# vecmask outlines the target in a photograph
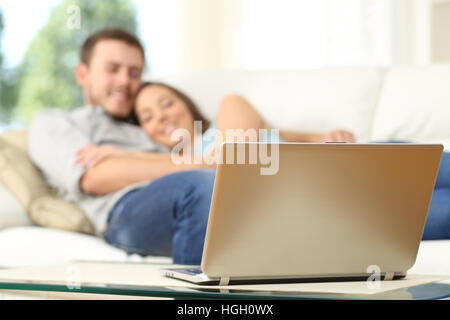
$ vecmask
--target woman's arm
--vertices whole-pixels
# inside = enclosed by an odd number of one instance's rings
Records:
[[[317,142],[323,139],[324,138],[324,134],[316,133],[303,133],[292,131],[284,130],[280,130],[280,137],[287,142]]]
[[[259,133],[259,129],[269,129],[269,127],[261,116],[250,104],[247,100],[240,96],[235,94],[232,94],[225,97],[220,104],[217,116],[217,128],[221,133],[225,141],[231,142],[230,140],[226,140],[227,134],[227,130],[234,130],[239,129],[246,131],[250,129],[255,130],[257,136]],[[256,140],[260,137],[256,136]]]
[[[249,129],[254,129],[254,141],[258,141],[259,137],[259,129],[271,129],[259,113],[254,109],[248,101],[239,95],[232,94],[225,97],[222,101],[217,116],[217,128],[221,133],[224,140],[230,142],[237,140],[232,137],[227,140],[227,130],[232,129],[242,129],[244,132],[244,141],[250,141],[250,134]],[[344,130],[336,130],[326,133],[306,133],[284,130],[280,130],[280,134],[281,138],[288,142],[355,142],[354,136],[351,132]]]
[[[326,133],[303,133],[292,131],[280,130],[280,135],[285,141],[290,142],[316,142],[320,143],[325,142],[348,142],[352,143],[356,141],[354,136],[351,132],[344,130],[336,130]]]

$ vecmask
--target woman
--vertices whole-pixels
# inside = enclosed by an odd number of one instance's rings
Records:
[[[217,147],[224,141],[237,140],[236,136],[226,136],[232,130],[241,130],[241,132],[254,132],[253,139],[249,135],[240,138],[256,141],[267,141],[275,137],[260,137],[261,128],[270,131],[269,125],[261,116],[243,97],[236,95],[228,95],[222,101],[218,110],[216,121],[210,122],[203,116],[189,97],[174,88],[162,83],[144,83],[136,94],[135,111],[139,124],[152,140],[171,149],[178,144],[180,140],[172,139],[172,133],[177,129],[184,129],[191,143],[190,147],[194,148],[195,144],[199,142],[199,134],[195,132],[194,121],[200,121],[203,144],[202,152],[214,152],[213,147]],[[355,142],[353,134],[344,130],[338,130],[325,134],[311,134],[280,130],[278,140],[289,142]],[[216,136],[211,138],[211,130],[220,135],[221,139]]]

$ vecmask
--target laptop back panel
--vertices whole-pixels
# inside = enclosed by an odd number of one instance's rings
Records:
[[[439,145],[383,144],[362,145],[358,144],[280,144],[278,151],[278,170],[276,174],[261,174],[261,169],[268,167],[266,158],[264,164],[259,156],[256,164],[249,164],[250,155],[261,148],[261,144],[231,144],[236,162],[239,148],[245,148],[245,164],[218,164],[201,266],[204,273],[211,277],[321,276],[332,275],[367,274],[369,266],[377,266],[381,272],[404,272],[414,264],[422,234],[443,148]],[[222,155],[225,163],[228,143],[222,146]]]

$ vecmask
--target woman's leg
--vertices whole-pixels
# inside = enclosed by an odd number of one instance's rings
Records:
[[[427,240],[450,239],[450,188],[442,188],[434,190],[430,204],[427,218],[422,239],[423,240]]]
[[[450,239],[450,152],[443,152],[434,190],[430,204],[427,219],[423,236],[423,240]]]
[[[450,152],[443,152],[442,155],[439,169],[436,181],[435,188],[450,188]]]
[[[199,170],[197,171],[187,171],[168,175],[154,181],[146,186],[128,193],[118,203],[111,212],[107,229],[105,235],[106,240],[111,244],[128,252],[143,255],[172,256],[175,264],[200,264],[202,253],[215,175],[215,170]]]

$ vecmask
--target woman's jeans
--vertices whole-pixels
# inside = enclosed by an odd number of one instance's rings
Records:
[[[429,209],[426,223],[422,239],[425,240],[450,239],[450,152],[443,152],[435,186]]]
[[[128,252],[142,255],[167,256],[172,256],[175,264],[200,264],[206,230],[215,175],[215,170],[199,170],[197,171],[187,171],[168,175],[154,181],[146,186],[126,194],[111,211],[105,236],[109,243]],[[430,206],[423,236],[423,240],[439,239],[450,239],[450,153],[443,153],[436,183]]]

